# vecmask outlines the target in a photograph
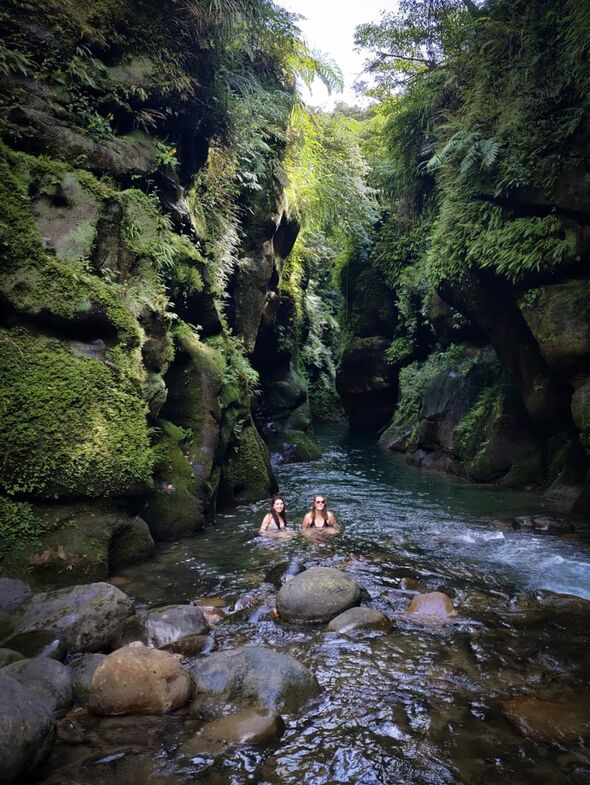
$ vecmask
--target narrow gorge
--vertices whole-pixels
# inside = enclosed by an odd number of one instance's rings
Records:
[[[521,784],[590,782],[588,699],[573,700],[582,683],[590,565],[590,8],[574,0],[402,0],[357,26],[353,43],[367,56],[355,106],[337,99],[344,79],[336,62],[304,41],[300,16],[268,0],[99,0],[91,4],[5,0],[0,15],[0,674],[6,697],[0,700],[0,783],[62,785],[224,783],[493,783],[510,770]],[[316,757],[295,732],[307,723],[330,751],[329,712],[348,722],[336,675],[321,658],[343,628],[333,618],[364,602],[362,635],[340,653],[360,722],[389,723],[391,734]],[[261,543],[255,538],[262,512],[278,489],[285,494],[291,529],[315,492],[323,492],[345,528],[338,542]],[[282,611],[278,594],[289,580],[319,568],[354,579],[354,599],[326,617],[328,633]],[[397,657],[414,663],[421,680],[402,715],[386,713],[389,683],[363,708],[363,667],[412,681]],[[160,717],[127,739],[120,755],[107,724],[118,715]],[[493,741],[474,741],[478,686],[490,684]],[[434,633],[416,633],[410,615],[430,594],[439,594]],[[156,702],[118,705],[126,668]],[[454,698],[442,697],[441,672],[422,668],[448,659],[461,681]],[[553,703],[563,677],[573,695],[548,718],[534,701]],[[430,701],[429,753],[411,758]],[[315,83],[333,95],[327,109],[304,98]],[[521,757],[506,730],[508,722],[533,744]],[[230,704],[255,751],[241,753]],[[223,662],[226,704],[220,705],[214,663]],[[539,763],[552,745],[562,745],[556,769]],[[449,750],[442,728],[461,728],[462,741]],[[492,766],[495,744],[510,750],[505,763]],[[327,571],[318,590],[328,593],[339,579]],[[442,707],[465,700],[470,719]],[[544,577],[528,564],[536,552]]]

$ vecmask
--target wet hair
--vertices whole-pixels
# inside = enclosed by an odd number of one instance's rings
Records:
[[[274,508],[274,504],[277,499],[283,501],[284,506],[282,516],[284,523],[285,528],[287,524],[286,503],[284,498],[281,494],[277,494],[272,497],[270,503],[270,513],[275,523],[280,530],[281,527],[280,520]]]

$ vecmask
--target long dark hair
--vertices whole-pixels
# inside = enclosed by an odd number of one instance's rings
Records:
[[[270,513],[272,516],[275,523],[280,530],[281,524],[279,517],[274,509],[274,503],[277,499],[283,501],[284,507],[283,506],[282,519],[286,528],[287,523],[286,504],[285,500],[283,496],[279,494],[273,496],[270,502]]]

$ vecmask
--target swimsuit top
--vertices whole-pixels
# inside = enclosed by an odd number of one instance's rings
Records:
[[[275,518],[271,516],[272,518],[266,530],[276,531],[285,529],[286,528],[285,524],[276,526],[278,525],[274,519]]]
[[[326,518],[320,526],[316,525],[315,520],[315,510],[312,515],[312,519],[310,528],[323,528],[330,527],[330,524],[328,519],[328,515],[326,513]]]

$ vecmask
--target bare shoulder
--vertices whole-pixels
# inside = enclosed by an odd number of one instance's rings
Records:
[[[307,527],[311,524],[312,518],[311,512],[307,512],[304,516],[302,522],[302,527]]]
[[[269,525],[272,518],[271,514],[267,513],[262,520],[259,531],[263,531],[267,529]]]

